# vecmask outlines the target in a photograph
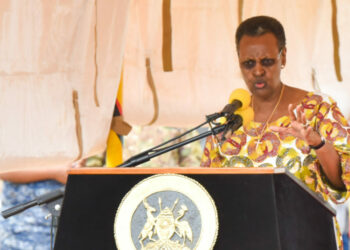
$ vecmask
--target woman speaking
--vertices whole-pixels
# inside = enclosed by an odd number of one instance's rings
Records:
[[[236,46],[240,67],[245,83],[251,94],[251,101],[250,105],[254,112],[254,119],[233,132],[229,137],[222,141],[214,136],[208,137],[201,163],[201,167],[282,167],[287,169],[306,184],[312,190],[322,194],[325,200],[329,198],[336,202],[344,201],[348,196],[350,185],[350,129],[349,125],[337,106],[336,102],[328,96],[318,93],[309,92],[289,86],[281,81],[280,74],[286,64],[286,41],[283,27],[275,18],[264,16],[258,16],[246,20],[240,24],[236,32]]]

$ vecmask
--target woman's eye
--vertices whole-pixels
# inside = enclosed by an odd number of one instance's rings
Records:
[[[242,64],[244,68],[249,69],[253,69],[251,68],[255,67],[256,63],[254,60],[247,60],[249,61],[244,61]]]
[[[266,58],[261,60],[261,65],[264,66],[268,67],[273,65],[275,62],[275,60],[274,59]]]

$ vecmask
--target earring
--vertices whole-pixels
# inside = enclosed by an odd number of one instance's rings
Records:
[[[285,66],[283,63],[281,66],[281,68],[282,70]]]

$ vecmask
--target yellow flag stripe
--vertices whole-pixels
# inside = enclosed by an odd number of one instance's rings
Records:
[[[112,168],[122,163],[122,144],[117,134],[112,130],[110,130],[107,143],[106,158],[106,166],[110,168]]]

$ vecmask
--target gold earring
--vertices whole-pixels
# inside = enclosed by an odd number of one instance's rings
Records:
[[[283,63],[281,66],[281,68],[282,70],[285,66]]]

